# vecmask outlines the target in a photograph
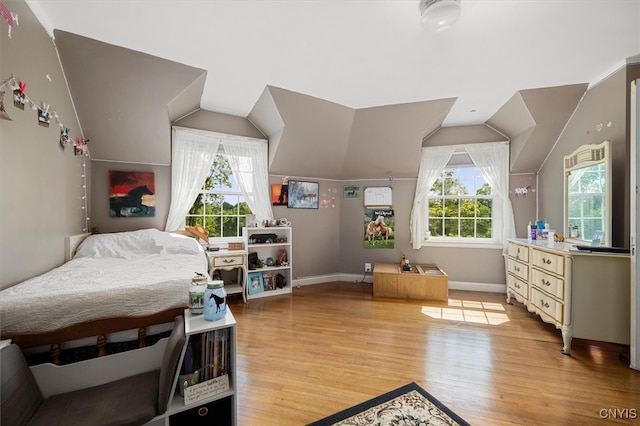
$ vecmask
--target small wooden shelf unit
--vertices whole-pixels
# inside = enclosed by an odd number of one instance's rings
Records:
[[[395,264],[375,263],[373,273],[373,296],[378,297],[448,301],[448,278],[447,274],[435,265],[413,265],[411,273],[402,271],[400,265]]]

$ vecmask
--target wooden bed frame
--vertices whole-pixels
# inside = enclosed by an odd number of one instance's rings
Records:
[[[183,315],[187,305],[173,308],[149,315],[143,316],[111,317],[93,320],[76,324],[60,329],[41,332],[7,333],[2,335],[1,339],[10,339],[19,346],[22,350],[35,347],[50,345],[51,362],[60,365],[61,343],[96,336],[96,344],[99,357],[106,355],[106,335],[125,330],[138,330],[137,344],[139,348],[144,347],[147,327],[165,323],[172,323],[176,315]],[[65,237],[65,262],[71,259],[80,243],[90,234],[86,233]]]

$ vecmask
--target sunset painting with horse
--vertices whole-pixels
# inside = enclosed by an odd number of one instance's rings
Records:
[[[110,187],[109,191],[110,211],[110,216],[115,217],[150,217],[155,216],[155,197],[154,172],[140,172],[110,171]]]

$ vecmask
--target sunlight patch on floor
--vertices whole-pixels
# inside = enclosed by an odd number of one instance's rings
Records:
[[[449,299],[448,306],[444,307],[432,306],[423,306],[421,312],[431,318],[437,319],[457,321],[493,325],[498,325],[510,321],[505,312],[504,306],[498,303],[489,303],[478,301],[469,301],[465,300]]]

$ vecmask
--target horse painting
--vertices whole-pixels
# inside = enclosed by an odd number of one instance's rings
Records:
[[[110,199],[110,203],[111,215],[116,217],[131,216],[152,216],[150,207],[142,203],[142,199],[144,195],[154,195],[152,191],[146,185],[142,185],[131,190],[124,196],[112,196]]]

